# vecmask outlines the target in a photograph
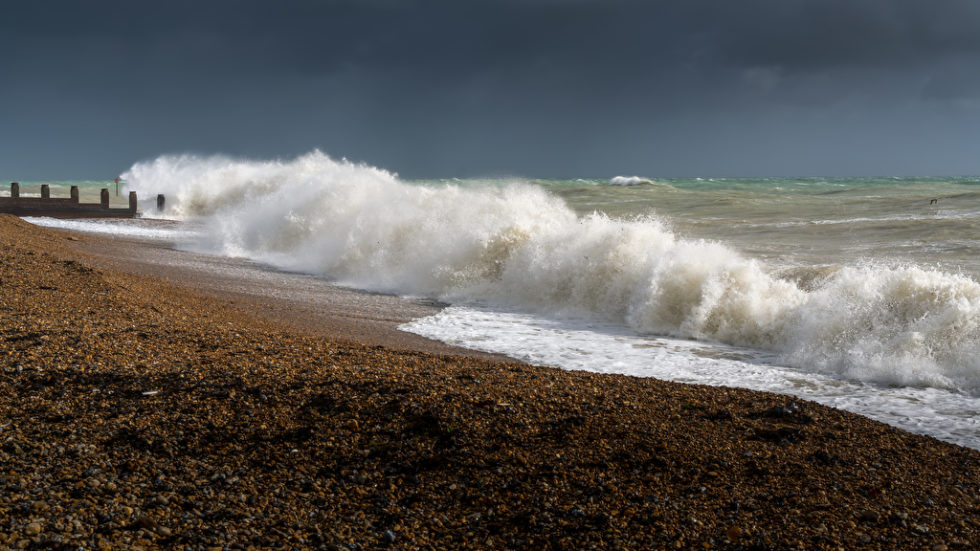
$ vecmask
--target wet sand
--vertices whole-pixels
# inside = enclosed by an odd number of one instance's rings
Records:
[[[383,340],[403,314],[392,315],[377,294],[343,300],[333,323],[353,339],[365,333],[386,346],[330,337],[329,326],[311,321],[308,330],[297,331],[295,302],[280,306],[291,314],[259,315],[269,297],[257,303],[236,273],[197,279],[152,263],[126,263],[123,247],[101,238],[36,228],[10,216],[0,216],[0,535],[0,548],[25,549],[667,549],[972,549],[980,539],[980,452],[905,432],[853,414],[774,394],[546,368],[456,354],[440,354]],[[142,274],[116,270],[112,262],[144,266]],[[215,291],[204,284],[227,279]],[[374,310],[353,308],[362,299]]]

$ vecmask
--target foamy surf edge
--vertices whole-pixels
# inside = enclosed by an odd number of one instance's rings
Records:
[[[168,156],[135,165],[123,176],[141,196],[168,195],[168,215],[199,222],[205,229],[195,245],[200,250],[255,259],[284,269],[321,275],[354,287],[432,298],[455,303],[479,302],[513,310],[558,316],[570,313],[623,324],[639,334],[711,341],[775,352],[785,364],[813,373],[883,385],[926,387],[980,394],[980,284],[968,277],[917,266],[859,266],[797,268],[793,279],[718,242],[684,239],[653,218],[622,220],[595,214],[579,217],[558,198],[523,182],[487,187],[461,187],[452,183],[409,185],[388,171],[332,158],[317,151],[290,160],[252,161],[222,157]]]

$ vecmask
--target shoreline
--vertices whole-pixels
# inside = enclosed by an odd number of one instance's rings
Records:
[[[304,333],[376,346],[384,346],[422,352],[449,354],[514,362],[518,360],[502,355],[459,347],[399,330],[398,325],[434,314],[448,305],[427,299],[415,299],[341,286],[309,274],[286,272],[245,259],[229,258],[175,249],[173,244],[130,237],[91,234],[59,229],[49,230],[76,235],[76,240],[67,243],[70,248],[89,257],[98,265],[125,273],[157,278],[210,297],[235,304],[250,315],[288,326]]]
[[[628,349],[602,355],[615,358],[633,369],[602,369],[603,365],[575,365],[563,357],[542,357],[533,344],[535,334],[522,335],[527,350],[495,351],[482,339],[474,351],[456,339],[450,344],[425,336],[425,331],[401,331],[402,325],[432,315],[449,305],[430,299],[405,297],[339,285],[315,275],[284,270],[244,258],[227,257],[210,252],[198,253],[178,246],[179,236],[184,234],[179,221],[146,219],[139,225],[144,234],[131,235],[126,227],[124,235],[85,232],[84,226],[53,226],[56,231],[76,231],[94,238],[71,241],[74,250],[93,255],[99,264],[128,273],[158,277],[217,299],[231,301],[252,315],[320,336],[394,348],[519,362],[565,369],[618,373],[686,383],[731,386],[786,395],[844,409],[909,431],[980,450],[972,415],[980,402],[958,402],[954,396],[929,396],[915,390],[895,393],[886,386],[878,387],[879,396],[865,396],[861,383],[844,379],[839,382],[851,388],[842,388],[832,381],[822,392],[786,383],[796,375],[784,376],[783,385],[744,372],[745,378],[704,372],[679,377],[660,362],[641,367]],[[775,362],[771,373],[794,369]],[[820,377],[800,367],[805,377]],[[173,240],[161,239],[160,234],[174,235]],[[946,411],[945,415],[932,417],[935,411]],[[918,411],[908,404],[923,404]]]
[[[70,546],[204,549],[224,546],[346,549],[403,548],[617,548],[828,549],[967,549],[980,539],[980,452],[902,431],[853,414],[770,393],[545,368],[487,358],[338,339],[331,326],[298,332],[286,314],[262,317],[246,294],[210,294],[177,272],[124,273],[113,266],[110,240],[34,227],[12,217],[0,216],[0,278],[3,322],[0,343],[0,457],[7,468],[0,476],[0,546],[15,548]],[[396,323],[364,314],[356,324]]]

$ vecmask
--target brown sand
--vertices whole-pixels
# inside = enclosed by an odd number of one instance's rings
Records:
[[[255,306],[118,270],[77,250],[99,240],[36,228],[9,216],[0,218],[0,548],[154,548],[645,549],[947,549],[972,548],[980,537],[980,453],[905,432],[844,412],[767,393],[666,383],[657,380],[572,372],[483,359],[337,341],[320,334],[300,334],[288,322],[255,316]]]

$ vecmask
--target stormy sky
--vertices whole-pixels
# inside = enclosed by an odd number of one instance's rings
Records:
[[[219,153],[252,158],[290,158],[317,148],[332,156],[361,161],[412,177],[491,176],[561,177],[658,176],[945,175],[980,174],[980,3],[973,0],[817,0],[724,1],[512,0],[487,1],[305,0],[170,0],[166,2],[33,0],[0,4],[0,177],[8,179],[111,178],[138,161],[166,153]]]

